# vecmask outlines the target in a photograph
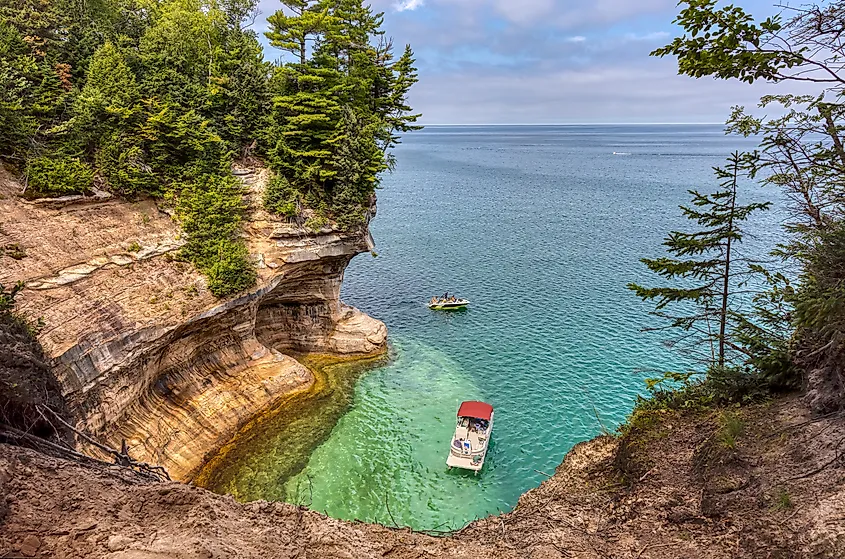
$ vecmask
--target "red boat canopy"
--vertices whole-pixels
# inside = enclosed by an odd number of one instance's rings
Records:
[[[468,417],[486,420],[490,420],[494,408],[489,404],[477,401],[466,401],[461,404],[457,414],[458,417]]]

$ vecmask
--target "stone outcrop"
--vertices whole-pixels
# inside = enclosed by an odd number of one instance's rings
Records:
[[[809,411],[794,397],[728,411],[740,414],[746,428],[733,449],[718,443],[719,415],[712,410],[651,411],[632,424],[623,437],[604,436],[575,446],[547,481],[521,496],[513,512],[490,516],[441,537],[359,522],[344,522],[292,504],[258,501],[246,504],[184,484],[151,482],[116,466],[79,464],[0,443],[0,556],[21,556],[35,549],[45,558],[164,559],[301,557],[421,559],[602,559],[757,559],[762,558],[841,559],[845,554],[845,475],[840,452],[845,424],[843,416],[812,419]],[[406,505],[398,498],[393,512]],[[387,508],[382,518],[393,517]]]
[[[59,205],[41,205],[19,199],[20,186],[0,168],[0,246],[16,246],[15,258],[0,253],[0,283],[27,282],[19,298],[22,311],[45,320],[39,339],[52,361],[68,406],[77,415],[79,427],[115,448],[125,439],[134,458],[164,465],[177,479],[189,479],[209,455],[231,438],[249,419],[291,393],[313,384],[311,372],[290,355],[311,353],[371,356],[386,349],[385,325],[340,302],[339,293],[344,271],[353,256],[373,249],[367,229],[349,234],[328,229],[315,233],[278,220],[260,209],[264,172],[241,174],[249,187],[250,216],[245,231],[248,246],[258,265],[259,281],[255,287],[225,301],[217,300],[207,290],[204,278],[190,265],[174,258],[182,243],[178,225],[151,200],[132,202],[106,198]]]

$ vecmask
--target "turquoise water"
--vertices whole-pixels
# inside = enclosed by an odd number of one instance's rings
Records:
[[[349,408],[298,474],[269,488],[252,488],[251,499],[282,492],[289,501],[302,502],[334,516],[406,524],[416,528],[457,527],[478,516],[512,508],[521,493],[539,484],[573,445],[614,427],[630,412],[635,395],[644,389],[643,379],[669,369],[684,369],[690,363],[662,345],[660,336],[641,333],[639,328],[649,323],[648,308],[624,288],[629,281],[653,282],[638,259],[659,254],[667,230],[686,226],[676,206],[688,200],[687,189],[715,190],[711,169],[732,150],[753,148],[754,141],[725,137],[718,126],[614,126],[508,127],[431,127],[408,136],[397,151],[398,169],[385,178],[379,197],[379,214],[371,226],[379,257],[363,255],[354,259],[345,276],[343,299],[387,323],[394,356],[389,364],[365,374],[358,382]],[[496,407],[493,441],[483,473],[478,477],[444,467],[458,402],[478,398]],[[428,297],[449,290],[473,301],[466,312],[431,312],[425,306]],[[752,230],[773,230],[774,212],[751,223]],[[748,243],[747,250],[761,252],[771,239],[763,234]],[[765,200],[766,192],[752,187],[747,196]]]

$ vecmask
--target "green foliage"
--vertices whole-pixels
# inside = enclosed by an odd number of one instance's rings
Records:
[[[300,195],[301,199],[321,216],[331,218],[341,229],[353,229],[366,223],[372,195],[379,184],[379,175],[393,166],[390,150],[399,140],[397,133],[418,128],[405,100],[410,87],[417,81],[412,52],[408,46],[399,60],[394,60],[391,42],[383,37],[381,13],[374,13],[359,0],[287,0],[287,12],[280,11],[269,17],[270,29],[266,34],[273,45],[292,54],[295,60],[279,67],[272,78],[273,108],[268,134],[269,144],[268,154],[271,165]]]
[[[770,287],[769,294],[759,296],[756,321],[740,325],[739,334],[750,351],[752,364],[774,385],[796,388],[801,382],[795,363],[812,374],[807,377],[813,407],[818,411],[841,408],[845,391],[842,387],[845,329],[845,293],[842,289],[843,269],[842,231],[845,212],[845,84],[842,62],[845,57],[845,39],[840,29],[845,2],[841,0],[797,6],[783,6],[782,16],[757,23],[739,7],[730,6],[719,9],[714,0],[683,0],[684,8],[676,21],[684,30],[684,35],[652,54],[677,56],[680,73],[700,77],[708,75],[751,82],[760,79],[771,82],[802,82],[803,95],[785,94],[764,96],[758,106],[776,115],[773,119],[757,116],[742,107],[735,107],[727,123],[729,133],[761,137],[760,148],[750,161],[750,170],[762,183],[782,190],[790,202],[790,220],[784,225],[787,236],[775,253],[801,272],[795,289],[779,277],[780,288]],[[796,328],[793,337],[773,333],[773,323],[789,323]],[[766,321],[773,317],[767,312],[774,311],[776,322]]]
[[[724,410],[719,417],[719,428],[716,434],[716,439],[724,448],[732,450],[736,448],[739,437],[743,434],[745,427],[744,423],[738,415],[734,412],[729,410]]]
[[[743,348],[746,356],[746,362],[754,373],[772,391],[792,390],[800,387],[801,377],[792,357],[794,341],[792,324],[794,316],[794,290],[790,281],[785,275],[779,272],[773,273],[759,265],[752,264],[750,268],[757,278],[764,278],[767,288],[754,293],[752,297],[752,310],[748,315],[734,314],[735,324],[732,335],[737,344]]]
[[[242,184],[233,177],[222,177],[218,175],[208,174],[184,185],[178,194],[177,211],[183,229],[187,235],[187,241],[182,250],[182,256],[194,263],[209,278],[209,289],[216,297],[223,297],[243,290],[254,285],[257,275],[245,245],[239,235],[240,225],[245,207],[242,197]]]
[[[632,283],[627,286],[645,301],[655,301],[654,315],[668,321],[669,328],[681,331],[683,337],[694,347],[706,348],[706,362],[711,366],[723,367],[732,360],[732,352],[745,357],[747,352],[730,339],[730,328],[740,314],[732,308],[733,297],[748,269],[737,266],[745,261],[735,255],[736,246],[744,239],[742,225],[753,212],[767,209],[770,203],[755,203],[743,205],[737,202],[737,179],[745,164],[745,157],[736,152],[728,160],[727,169],[715,168],[716,175],[721,181],[721,189],[712,194],[703,194],[691,189],[692,206],[681,206],[682,213],[700,228],[692,233],[672,231],[663,243],[672,256],[641,260],[652,271],[665,279],[681,284],[677,286],[646,287]],[[665,310],[670,305],[678,307],[680,312],[670,313]]]
[[[674,22],[688,33],[682,37],[676,38],[669,45],[655,50],[651,55],[658,56],[674,55],[678,58],[679,72],[695,77],[714,75],[723,79],[734,78],[750,83],[758,79],[774,80],[778,78],[783,70],[799,65],[804,59],[801,52],[793,52],[770,47],[766,39],[782,29],[781,17],[775,16],[755,25],[752,15],[746,13],[741,7],[731,5],[716,10],[717,0],[682,0],[678,5],[686,5]]]
[[[113,135],[105,137],[102,145],[96,153],[95,162],[100,174],[114,190],[127,196],[132,196],[142,194],[158,194],[161,190],[161,178],[146,161],[146,154],[142,146],[135,142],[130,138],[120,136],[120,132]]]
[[[92,185],[94,173],[90,166],[78,159],[72,158],[62,158],[40,157],[29,161],[26,172],[27,184],[26,194],[33,197],[56,196],[87,193]]]
[[[789,510],[795,507],[791,496],[787,489],[779,486],[774,492],[772,500],[772,509],[777,510]]]
[[[176,200],[189,242],[185,255],[207,274],[212,291],[219,295],[235,292],[253,283],[256,276],[237,231],[241,210],[222,220],[222,212],[241,206],[241,194],[228,179],[234,157],[266,156],[278,176],[268,189],[265,204],[270,211],[296,218],[307,206],[314,216],[310,224],[321,228],[331,220],[346,229],[365,225],[379,174],[391,166],[389,149],[398,142],[397,133],[417,128],[404,98],[417,77],[410,48],[394,61],[390,42],[382,37],[381,18],[358,0],[290,0],[291,13],[270,16],[270,40],[298,57],[296,64],[266,63],[256,33],[243,27],[244,21],[257,14],[257,0],[97,0],[79,3],[68,0],[0,0],[0,158],[27,179],[27,196],[34,197],[86,192],[94,184],[127,197],[152,196]]]
[[[0,284],[0,319],[4,319],[11,320],[27,330],[30,335],[34,337],[43,329],[44,325],[43,319],[31,320],[27,316],[16,310],[16,297],[25,287],[24,283],[19,281],[9,289]]]
[[[772,389],[769,379],[751,366],[735,366],[725,367],[711,366],[705,373],[689,372],[685,373],[667,372],[661,377],[646,379],[647,396],[637,396],[634,412],[643,411],[698,409],[736,404],[741,405],[763,401],[770,396]]]
[[[23,282],[18,282],[9,289],[0,284],[0,314],[6,314],[14,311],[15,303],[15,299],[19,292],[25,287]]]
[[[37,64],[28,47],[18,31],[0,18],[0,91],[4,92],[0,100],[0,153],[9,158],[21,158],[26,152],[25,146],[29,138],[33,136],[38,126],[37,118],[27,110],[27,105],[31,102],[30,97],[37,68]]]
[[[13,259],[17,260],[21,260],[27,256],[25,249],[17,243],[12,243],[0,247],[0,256],[7,256]]]
[[[307,219],[304,225],[305,228],[313,232],[318,232],[329,224],[328,218],[319,215],[315,215]]]
[[[268,182],[264,195],[263,204],[270,211],[288,217],[293,217],[299,215],[300,197],[298,192],[290,186],[288,180],[281,176],[275,174]]]

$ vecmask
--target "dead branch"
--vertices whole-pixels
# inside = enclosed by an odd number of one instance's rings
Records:
[[[157,477],[162,477],[168,481],[172,481],[167,471],[161,465],[152,465],[147,463],[134,460],[126,454],[105,445],[95,440],[66,422],[60,415],[48,406],[38,406],[37,404],[36,408],[43,417],[43,410],[47,410],[57,421],[88,443],[107,454],[113,456],[117,464],[132,468],[137,470],[146,472]]]

